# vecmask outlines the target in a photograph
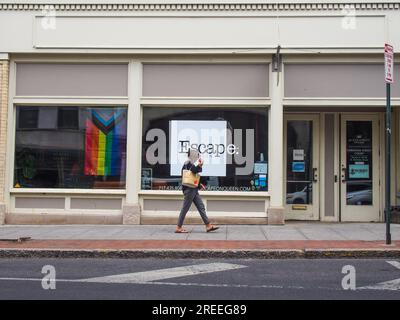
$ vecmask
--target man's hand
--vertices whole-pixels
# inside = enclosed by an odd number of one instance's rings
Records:
[[[198,160],[198,166],[202,167],[203,163],[203,161],[200,157]]]

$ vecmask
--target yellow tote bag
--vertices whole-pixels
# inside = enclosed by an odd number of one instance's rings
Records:
[[[195,174],[190,170],[183,170],[182,173],[182,185],[192,188],[194,188],[198,187],[200,180],[200,176],[199,174]]]

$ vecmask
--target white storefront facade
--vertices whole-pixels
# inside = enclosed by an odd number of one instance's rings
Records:
[[[355,3],[344,1],[234,1],[138,1],[133,3],[110,0],[94,1],[65,0],[62,4],[49,1],[0,1],[0,223],[21,224],[27,223],[174,224],[182,201],[179,172],[180,162],[189,146],[199,148],[209,167],[203,176],[207,188],[202,193],[209,216],[218,223],[257,224],[283,224],[286,220],[355,221],[383,221],[385,188],[384,135],[385,90],[383,56],[384,43],[393,44],[395,51],[395,81],[392,87],[393,124],[392,138],[392,204],[397,204],[400,178],[399,144],[400,68],[400,2],[390,0]],[[194,206],[188,216],[188,222],[200,223]]]

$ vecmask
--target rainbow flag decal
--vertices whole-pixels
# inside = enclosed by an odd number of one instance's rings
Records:
[[[120,171],[125,169],[124,165],[122,168],[122,155],[125,155],[126,149],[126,109],[99,109],[91,109],[91,117],[86,120],[85,151],[85,164],[84,171],[85,175],[106,176],[117,176],[124,173]]]

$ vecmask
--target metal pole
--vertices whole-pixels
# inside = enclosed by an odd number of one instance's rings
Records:
[[[385,158],[385,175],[386,179],[385,198],[385,208],[386,230],[386,244],[391,244],[390,221],[391,223],[391,206],[390,202],[391,188],[391,131],[391,114],[390,83],[386,83],[386,122],[385,147],[386,151]]]

